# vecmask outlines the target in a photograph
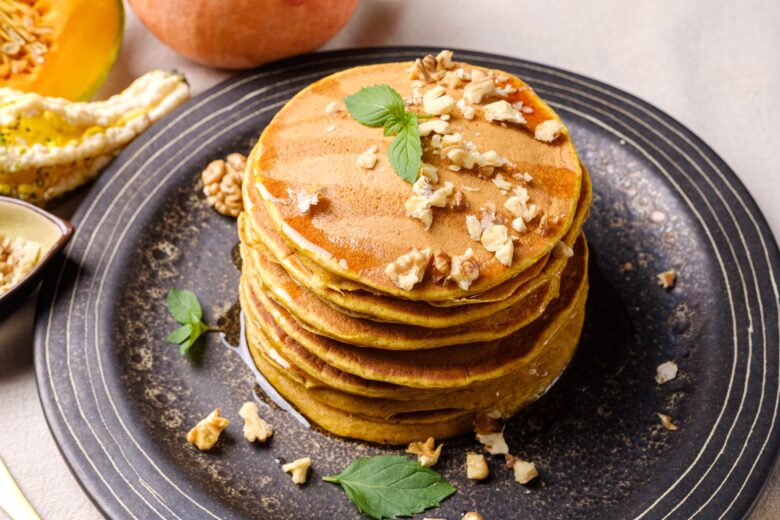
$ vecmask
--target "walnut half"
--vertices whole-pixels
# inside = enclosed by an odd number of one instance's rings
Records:
[[[224,160],[214,160],[201,172],[201,178],[203,185],[203,191],[207,198],[207,204],[221,214],[226,216],[237,217],[243,209],[243,204],[241,190],[246,162],[246,157],[238,153],[232,153]]]

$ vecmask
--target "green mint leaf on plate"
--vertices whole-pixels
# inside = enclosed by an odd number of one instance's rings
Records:
[[[422,162],[422,147],[420,138],[419,129],[416,117],[412,113],[412,117],[407,119],[407,122],[399,132],[389,147],[389,160],[395,171],[405,180],[410,183],[415,183],[420,170]]]
[[[184,355],[188,353],[190,349],[204,332],[212,331],[216,329],[205,324],[201,321],[202,315],[202,308],[196,296],[193,292],[186,290],[179,290],[175,288],[170,288],[167,298],[167,302],[169,311],[175,320],[182,325],[169,334],[167,341],[179,345],[181,354]]]
[[[340,484],[349,498],[361,512],[375,519],[394,518],[398,516],[409,516],[439,505],[441,501],[456,492],[455,488],[450,484],[437,472],[403,456],[377,456],[369,458],[363,457],[357,458],[340,474],[322,478],[327,482]]]
[[[179,290],[175,288],[171,288],[168,294],[167,301],[169,310],[176,321],[182,324],[190,323],[193,319],[200,320],[202,316],[202,310],[199,301],[193,292],[186,290]]]
[[[192,325],[188,324],[185,324],[175,330],[168,336],[167,341],[171,343],[178,344],[182,343],[189,338],[192,330]]]
[[[375,127],[383,126],[389,117],[401,118],[405,111],[404,102],[399,93],[387,85],[381,84],[363,88],[355,94],[348,96],[344,99],[347,109],[355,119],[366,126]]]

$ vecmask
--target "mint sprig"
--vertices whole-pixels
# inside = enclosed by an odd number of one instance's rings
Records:
[[[406,110],[403,99],[399,93],[386,84],[381,84],[363,88],[355,94],[348,96],[344,99],[346,106],[352,117],[362,124],[371,127],[384,127],[384,136],[396,135],[389,148],[389,156],[390,162],[396,172],[405,180],[410,183],[415,183],[422,163],[422,148],[419,130],[417,114]]]
[[[399,516],[409,516],[439,505],[441,501],[456,492],[455,488],[450,484],[437,472],[403,456],[376,456],[371,458],[363,457],[356,458],[344,471],[337,475],[323,477],[323,481],[340,484],[351,501],[356,505],[360,512],[378,520],[385,518],[395,518]]]
[[[167,303],[169,311],[173,317],[181,326],[170,333],[166,341],[179,345],[180,353],[185,356],[201,335],[206,332],[213,331],[218,329],[209,326],[202,322],[202,308],[195,294],[191,291],[170,288],[167,298]]]

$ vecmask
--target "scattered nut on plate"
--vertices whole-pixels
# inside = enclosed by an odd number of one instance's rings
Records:
[[[484,455],[471,452],[467,453],[467,460],[466,464],[467,468],[467,478],[474,480],[485,480],[489,475],[489,468],[486,459]]]
[[[283,465],[282,468],[285,472],[291,473],[293,482],[296,484],[304,484],[307,480],[308,472],[311,465],[311,461],[310,457],[304,457]]]
[[[243,210],[243,203],[241,190],[246,162],[246,157],[238,153],[232,153],[224,160],[220,159],[211,162],[201,173],[201,178],[203,185],[203,191],[207,198],[207,204],[221,214],[226,216],[237,217]]]
[[[432,467],[437,463],[440,456],[443,444],[439,444],[434,450],[435,440],[433,437],[429,437],[425,442],[414,442],[410,443],[406,451],[407,453],[416,454],[421,465],[425,467]]]
[[[263,443],[274,434],[271,426],[259,416],[259,408],[255,402],[245,402],[239,410],[239,415],[244,419],[243,434],[246,440],[250,442],[256,441]]]
[[[221,416],[221,409],[217,408],[195,425],[187,434],[187,441],[195,446],[202,451],[211,449],[217,442],[222,431],[230,424],[229,420]]]

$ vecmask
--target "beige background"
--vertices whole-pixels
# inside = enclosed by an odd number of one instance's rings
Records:
[[[425,0],[421,1],[363,0],[351,22],[326,48],[398,44],[425,44],[440,47],[460,47],[511,55],[565,68],[615,85],[641,97],[673,115],[711,145],[738,174],[759,203],[776,235],[780,231],[779,170],[775,159],[780,145],[776,126],[780,120],[780,4],[777,0],[707,1],[664,0],[496,1]],[[66,467],[45,424],[35,387],[32,363],[32,332],[33,302],[0,324],[0,454],[28,497],[44,518],[88,520],[99,516]],[[128,8],[126,35],[120,58],[101,94],[109,96],[151,68],[175,68],[185,72],[195,93],[230,75],[198,66],[175,55],[151,36]],[[780,518],[780,479],[776,476],[753,519]]]

